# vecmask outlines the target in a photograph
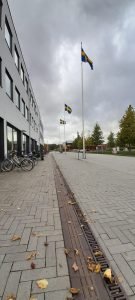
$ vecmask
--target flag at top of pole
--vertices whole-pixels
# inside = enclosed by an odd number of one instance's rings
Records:
[[[93,63],[91,59],[89,59],[89,58],[84,51],[82,47],[81,48],[81,61],[84,62],[88,62],[91,68],[92,71],[93,69]]]

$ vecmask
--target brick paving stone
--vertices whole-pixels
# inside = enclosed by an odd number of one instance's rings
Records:
[[[56,244],[56,249],[60,248],[64,248],[64,241],[57,241]]]
[[[30,299],[31,287],[31,281],[27,281],[29,282],[21,282],[19,285],[17,296],[17,300],[24,300],[22,299],[28,300]]]
[[[45,300],[57,300],[55,299],[61,300],[65,300],[69,297],[71,300],[71,294],[67,291],[69,290],[60,290],[62,291],[49,292],[45,294]]]
[[[21,281],[37,280],[40,279],[47,278],[51,278],[56,277],[56,268],[54,267],[50,267],[48,268],[44,268],[36,269],[32,270],[22,271]]]
[[[44,293],[64,290],[69,290],[70,286],[69,277],[67,276],[62,276],[64,277],[59,277],[55,278],[47,279],[48,283],[48,287],[46,289],[42,289],[42,290],[38,288],[36,283],[35,281],[33,282],[32,291],[33,295],[35,293],[39,293],[43,292],[42,293],[46,292]]]
[[[14,262],[12,267],[12,271],[27,270],[31,270],[31,263],[33,262],[35,264],[35,268],[37,269],[41,268],[45,268],[45,259],[31,259],[33,260],[24,261],[20,261]]]
[[[45,294],[32,294],[31,297],[35,299],[32,300],[36,299],[37,300],[46,300]],[[18,299],[17,298],[17,300],[18,300]],[[56,300],[56,299],[55,298],[55,300]]]
[[[26,251],[27,246],[23,245],[20,245],[16,246],[2,247],[0,249],[0,254],[4,254],[13,253],[23,252]]]
[[[28,244],[31,232],[31,229],[27,228],[28,229],[25,228],[22,235],[20,243],[21,245],[26,244]]]
[[[7,280],[9,276],[12,264],[10,263],[3,263],[0,269],[0,296],[2,296],[7,282]]]
[[[46,248],[46,267],[56,266],[56,253],[55,246],[56,248],[55,242],[50,242]]]
[[[57,265],[57,272],[58,276],[64,276],[68,275],[68,270],[67,263],[65,259],[65,255],[64,250],[63,248],[58,248],[60,249],[56,249]]]
[[[8,279],[4,293],[3,299],[7,299],[9,295],[14,295],[16,297],[17,292],[20,278],[21,272],[11,272]]]

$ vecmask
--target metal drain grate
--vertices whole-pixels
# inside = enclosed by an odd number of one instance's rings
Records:
[[[109,264],[107,260],[99,246],[91,230],[89,225],[87,224],[84,216],[78,204],[77,202],[74,206],[74,208],[78,217],[81,226],[82,224],[82,230],[84,233],[88,243],[93,255],[93,259],[94,259],[96,263],[100,263],[101,267],[101,275],[103,278],[103,274],[106,269],[109,268]],[[106,286],[108,291],[110,295],[112,300],[127,300],[127,298],[124,293],[122,288],[118,282],[117,284],[108,282],[105,281]],[[101,255],[95,256],[95,251],[101,251],[102,254]],[[72,198],[75,201],[73,194],[72,193]],[[113,272],[112,273],[113,278],[115,276]],[[69,190],[69,187],[68,188]]]

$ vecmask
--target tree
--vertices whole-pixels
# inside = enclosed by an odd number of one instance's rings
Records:
[[[101,129],[98,123],[97,122],[93,130],[92,136],[92,140],[93,144],[97,146],[97,145],[101,145],[104,141],[103,134]]]
[[[120,130],[119,135],[119,139],[124,146],[128,146],[130,151],[132,145],[135,145],[135,112],[132,106],[130,104],[129,106],[125,113],[121,119],[119,123]]]
[[[74,140],[72,144],[72,148],[75,149],[82,149],[83,145],[82,137],[79,135],[79,132],[77,132],[77,136]]]
[[[115,141],[114,134],[115,133],[111,132],[110,133],[107,139],[108,139],[108,146],[109,148],[113,148],[115,145]]]
[[[86,139],[85,143],[86,149],[89,149],[92,144],[92,137],[89,135]]]

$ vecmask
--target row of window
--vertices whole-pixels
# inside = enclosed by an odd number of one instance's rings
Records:
[[[25,75],[24,69],[22,64],[22,62],[20,66],[20,58],[19,53],[15,44],[14,51],[14,58],[15,64],[20,75],[23,83],[25,87],[27,93],[30,98],[31,104],[33,108],[36,115],[38,116],[38,114],[36,104],[32,95],[31,89],[29,87],[28,80],[26,76]],[[12,55],[13,54],[12,43],[13,45],[12,41],[13,37],[11,29],[8,21],[6,16],[5,18],[5,39]],[[1,7],[1,12],[2,10],[2,4]]]
[[[29,110],[25,103],[24,99],[22,98],[21,100],[20,94],[16,86],[15,87],[15,100],[16,106],[22,113],[25,118],[26,116],[27,121],[31,124],[33,129],[37,132],[38,132],[38,128],[36,123],[34,119],[31,115],[31,112],[29,115]],[[10,98],[13,102],[13,81],[7,69],[5,69],[5,81],[6,93]]]

